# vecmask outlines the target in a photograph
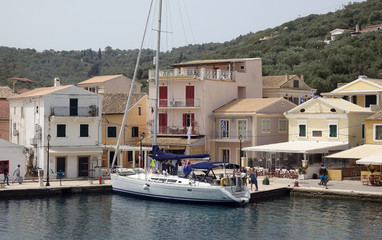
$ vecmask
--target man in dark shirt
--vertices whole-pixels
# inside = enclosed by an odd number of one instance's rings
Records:
[[[4,184],[6,180],[7,181],[7,185],[11,185],[9,183],[8,170],[8,169],[9,168],[5,167],[3,172],[4,178],[3,182]]]
[[[319,171],[320,178],[321,180],[319,184],[320,185],[325,185],[325,187],[328,180],[328,174],[327,170],[322,163],[320,170]]]

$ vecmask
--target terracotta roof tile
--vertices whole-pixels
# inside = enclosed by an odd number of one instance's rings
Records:
[[[15,95],[15,94],[12,89],[7,86],[0,86],[0,98],[7,98]]]
[[[253,113],[269,105],[281,100],[283,98],[248,98],[244,99],[238,99],[234,100],[219,108],[213,111],[213,113]]]
[[[128,98],[128,94],[124,94],[120,93],[121,94],[104,94],[102,110],[103,115],[104,114],[123,114],[125,110],[126,104]],[[140,99],[146,95],[145,93],[137,93],[132,95],[130,102],[130,107],[137,103]]]
[[[110,75],[100,76],[96,76],[82,82],[78,83],[78,85],[81,85],[95,83],[100,83],[108,81],[113,79],[116,78],[123,76],[122,74],[118,75]]]
[[[64,85],[66,86],[49,87],[41,88],[37,88],[26,92],[16,96],[10,97],[7,99],[14,99],[25,98],[36,97],[45,95],[62,90],[74,86],[72,85]]]
[[[380,111],[378,112],[366,119],[367,120],[382,120],[382,111]]]

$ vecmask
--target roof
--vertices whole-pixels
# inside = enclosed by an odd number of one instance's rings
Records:
[[[262,79],[263,85],[263,89],[266,88],[280,88],[281,86],[289,80],[298,77],[295,75],[289,75],[289,77],[287,81],[287,75],[282,75],[280,76],[263,76]]]
[[[326,156],[326,158],[332,158],[351,159],[358,159],[363,158],[382,151],[382,147],[381,145],[373,144],[366,144],[359,146],[343,151],[333,154]]]
[[[53,93],[61,90],[66,89],[73,86],[74,85],[63,85],[65,86],[50,87],[40,88],[36,88],[32,90],[25,92],[16,96],[10,97],[7,99],[15,99],[26,98],[30,98],[37,97]]]
[[[208,60],[199,60],[184,62],[178,63],[171,65],[174,67],[178,67],[196,65],[204,65],[221,64],[236,63],[254,60],[258,60],[261,58],[243,58],[239,59],[226,59]]]
[[[84,81],[77,84],[78,85],[82,85],[96,83],[101,83],[120,77],[125,75],[119,74],[121,75],[110,75],[100,76],[96,76]]]
[[[322,93],[320,94],[324,96],[326,95],[330,96],[331,95],[342,95],[346,93],[353,93],[351,94],[358,93],[367,91],[371,91],[378,92],[382,91],[382,79],[378,79],[366,78],[362,77],[364,78],[359,78],[355,80],[348,83],[344,83],[338,84],[338,87],[332,91],[330,92]],[[359,86],[355,88],[352,89],[351,86],[358,83],[359,81],[365,82],[375,87],[368,88],[363,86],[363,89],[359,89]]]
[[[19,94],[20,94],[24,93],[28,91],[30,91],[30,89],[25,88],[21,88],[23,89],[17,90],[18,95]]]
[[[9,78],[6,80],[15,81],[26,82],[30,82],[31,83],[35,81],[26,78],[22,78],[12,77],[13,78]]]
[[[24,146],[13,143],[10,142],[3,139],[0,139],[0,148],[5,148],[7,149],[12,148],[16,148],[23,149],[24,147]]]
[[[365,120],[382,120],[382,111],[380,111],[374,114]]]
[[[128,97],[129,94],[118,93],[116,94],[104,94],[102,109],[102,113],[105,114],[123,114],[125,110]],[[132,96],[130,100],[130,104],[129,108],[130,108],[140,101],[140,99],[146,95],[145,93],[135,93],[137,94],[132,94]]]
[[[321,153],[327,153],[334,150],[343,150],[348,148],[348,142],[330,142],[308,141],[290,141],[288,142],[278,143],[259,146],[255,146],[243,148],[243,151],[267,152],[274,152],[297,153],[310,154]]]
[[[254,113],[266,107],[279,101],[285,100],[282,98],[247,98],[245,99],[237,99],[232,101],[213,111],[214,114],[221,113]]]
[[[10,116],[10,110],[9,101],[4,99],[0,99],[0,120],[9,120]]]
[[[12,89],[7,86],[0,86],[0,98],[6,98],[16,95],[13,91]]]

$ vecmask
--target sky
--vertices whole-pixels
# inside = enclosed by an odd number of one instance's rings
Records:
[[[0,0],[0,46],[35,49],[41,51],[48,49],[63,50],[105,49],[109,45],[114,49],[136,49],[140,47],[151,0],[67,0],[63,1],[45,0]],[[341,9],[350,2],[361,2],[365,0],[222,0],[163,0],[162,25],[162,38],[161,51],[167,51],[173,48],[193,44],[230,41],[241,35],[275,27],[292,20],[312,14],[323,14]],[[149,23],[145,42],[143,47],[155,49],[156,42],[157,12],[153,10]],[[154,0],[153,9],[157,9],[158,0]]]

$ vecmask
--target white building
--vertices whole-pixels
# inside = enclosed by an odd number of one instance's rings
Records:
[[[102,152],[101,145],[101,122],[102,96],[82,89],[72,85],[61,86],[59,78],[55,78],[54,87],[38,88],[13,97],[8,98],[10,105],[10,141],[14,143],[22,145],[26,147],[32,157],[26,165],[33,168],[43,168],[45,173],[47,169],[48,145],[49,143],[49,168],[54,175],[57,171],[65,172],[65,177],[71,178],[92,176],[91,171],[94,167],[100,165],[100,161]],[[48,142],[48,136],[52,137]]]
[[[8,167],[9,181],[13,181],[13,179],[17,176],[13,176],[13,173],[19,164],[21,170],[20,172],[22,177],[24,177],[25,169],[25,162],[24,147],[7,141],[2,139],[0,139],[0,153],[1,151],[0,158],[0,181],[2,182],[4,178],[4,175],[3,175],[5,167]]]

